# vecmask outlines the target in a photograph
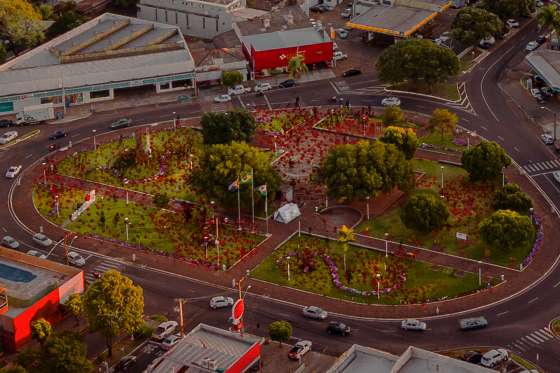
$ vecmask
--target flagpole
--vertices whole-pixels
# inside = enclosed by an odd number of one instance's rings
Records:
[[[238,220],[239,230],[241,230],[241,224],[240,207],[240,188],[239,177],[238,180],[238,199]]]
[[[251,185],[252,197],[252,215],[253,231],[255,227],[254,212],[254,178],[253,169],[252,167],[251,174],[251,179],[252,187]]]
[[[266,232],[268,236],[268,205],[267,200],[268,190],[266,190],[265,199],[265,207],[266,225]],[[267,186],[266,182],[265,184],[265,188]]]

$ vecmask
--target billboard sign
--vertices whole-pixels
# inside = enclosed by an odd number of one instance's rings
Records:
[[[244,310],[244,303],[243,299],[238,299],[234,304],[232,308],[232,314],[233,324],[237,326],[240,322],[241,317],[243,316]]]

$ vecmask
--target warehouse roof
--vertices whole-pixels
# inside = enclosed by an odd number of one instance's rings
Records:
[[[237,22],[236,26],[239,30],[242,36],[257,35],[272,33],[278,31],[283,31],[307,28],[311,27],[312,25],[309,18],[299,5],[289,5],[267,13],[260,19],[249,20],[241,22]],[[265,27],[265,19],[269,19],[269,27]]]
[[[560,92],[560,52],[552,50],[542,50],[530,53],[525,59],[537,74],[556,92]]]
[[[244,37],[243,40],[246,45],[252,45],[255,51],[259,51],[302,46],[332,41],[329,36],[322,28],[307,27],[308,28],[269,33],[265,34],[253,35]]]

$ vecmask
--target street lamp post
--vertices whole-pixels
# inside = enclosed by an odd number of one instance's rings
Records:
[[[174,132],[176,132],[176,115],[175,117],[176,112],[173,112],[173,116],[174,128]]]
[[[369,196],[366,197],[367,205],[367,219],[369,220],[370,217],[369,212]]]
[[[443,169],[444,171],[444,166],[441,166],[441,173],[442,171],[441,178],[441,189],[445,188],[444,187],[444,176]]]
[[[191,172],[193,168],[193,163],[192,159],[193,155],[191,154],[189,156],[190,164],[190,168]]]
[[[480,261],[478,261],[479,267],[479,285],[481,285],[481,278],[482,280],[481,273],[481,269],[480,264],[482,264],[482,262]]]
[[[289,283],[290,281],[290,264],[289,262],[290,258],[289,256],[286,258],[287,262],[287,277]]]
[[[378,299],[380,299],[380,279],[381,275],[379,273],[375,276],[377,277],[378,290],[377,294],[378,292]]]
[[[557,130],[556,129],[557,125],[556,118],[556,109],[553,111],[545,107],[541,106],[541,109],[543,109],[547,110],[552,113],[553,113],[554,117],[554,125],[553,123],[554,131],[554,141],[558,140],[557,139],[557,135],[556,134]]]
[[[96,138],[95,134],[96,130],[91,131],[94,132],[94,149],[96,152]]]
[[[388,257],[388,235],[390,234],[386,233],[385,233],[386,249],[386,257]]]
[[[127,242],[129,240],[128,225],[128,217],[125,217],[125,224],[126,234],[126,238]]]

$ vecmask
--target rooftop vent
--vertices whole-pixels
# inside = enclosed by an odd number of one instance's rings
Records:
[[[71,44],[74,48],[77,44],[76,42],[72,42]]]
[[[208,369],[213,371],[217,370],[218,366],[217,365],[217,360],[213,359],[208,361]]]
[[[206,357],[201,360],[200,365],[203,369],[204,368],[208,369],[209,364],[209,360],[211,360],[207,357]]]
[[[98,31],[94,31],[93,33],[94,35],[98,35],[100,33]]]
[[[108,42],[109,45],[112,45],[113,43],[112,39],[111,41],[110,39]]]
[[[131,30],[131,34],[132,33],[136,32],[136,29],[132,28]]]
[[[270,19],[267,18],[263,20],[263,24],[265,28],[271,27],[270,26]]]

